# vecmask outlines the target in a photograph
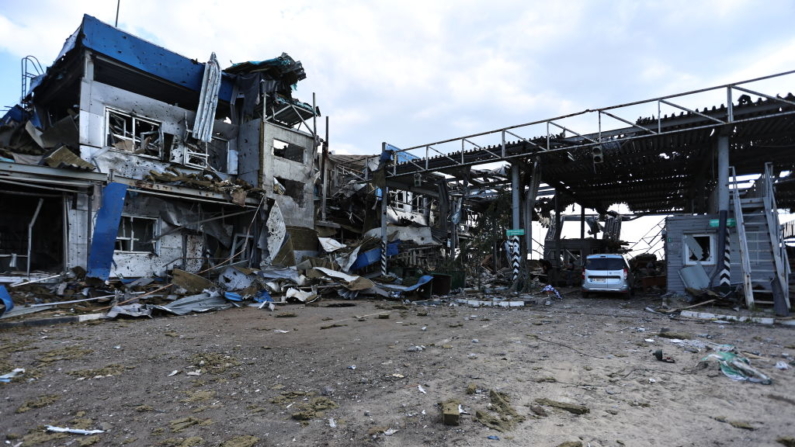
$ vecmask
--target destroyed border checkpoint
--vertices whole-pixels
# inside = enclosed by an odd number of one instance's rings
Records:
[[[649,318],[662,328],[641,341],[644,363],[689,363],[694,375],[700,370],[720,371],[724,386],[768,387],[784,408],[795,403],[776,388],[793,391],[791,344],[767,343],[768,353],[730,341],[667,329],[666,321],[692,330],[694,324],[769,330],[792,341],[790,276],[792,251],[787,244],[795,236],[795,224],[780,224],[780,210],[795,205],[791,168],[795,154],[757,148],[791,146],[795,131],[795,96],[746,88],[746,81],[714,88],[745,93],[720,106],[642,118],[613,129],[519,138],[508,128],[486,133],[500,140],[491,146],[467,146],[439,154],[437,143],[401,149],[385,142],[377,155],[361,156],[329,153],[328,117],[322,117],[314,93],[310,103],[295,98],[293,87],[308,76],[301,62],[285,53],[268,60],[238,63],[221,70],[214,52],[205,64],[182,56],[86,15],[51,66],[30,77],[27,95],[0,119],[0,385],[5,391],[23,385],[33,389],[50,362],[81,358],[92,351],[53,350],[50,360],[28,359],[24,343],[14,344],[34,331],[56,330],[71,323],[130,325],[212,312],[195,318],[220,318],[224,314],[275,320],[351,307],[356,315],[342,320],[336,315],[319,328],[349,330],[353,323],[393,318],[395,311],[423,332],[437,319],[475,313],[466,322],[524,314],[546,323],[550,311],[559,318],[578,313],[571,302],[600,312],[635,311],[628,319]],[[518,441],[510,435],[551,412],[583,417],[592,410],[584,404],[541,397],[521,408],[515,402],[524,399],[498,388],[464,383],[459,397],[442,398],[429,422],[448,430],[478,422],[490,434],[476,442]],[[65,438],[111,445],[106,437],[116,429],[70,420],[32,422],[23,435],[18,428],[4,427],[9,445],[62,445]],[[588,274],[587,256],[596,253],[626,254],[636,247],[622,239],[622,228],[643,215],[664,215],[645,254],[634,252],[625,269],[604,274]],[[347,423],[328,416],[344,404],[333,400],[333,392],[286,391],[273,404],[294,407],[286,419],[301,421],[303,428],[320,419],[328,428]],[[241,365],[232,355],[195,354],[190,367],[178,367],[170,377],[182,374],[196,379]],[[627,294],[599,294],[584,301],[583,281],[606,285],[616,277],[629,278],[632,289]],[[356,442],[386,442],[407,428],[375,425]],[[125,376],[125,367],[67,372],[82,379]],[[204,426],[200,417],[172,420],[171,433],[190,432]],[[43,408],[60,398],[42,395],[19,407],[17,413]],[[244,434],[222,445],[265,445],[261,433]],[[445,350],[447,345],[412,344],[403,351],[421,355]],[[488,400],[488,409],[469,411],[466,395]],[[795,432],[777,433],[769,441],[795,446]],[[427,396],[430,387],[423,379],[412,377],[411,391]],[[221,398],[210,391],[190,392],[190,403]],[[528,335],[534,345],[555,344],[554,334]],[[561,236],[565,223],[579,225],[580,238]],[[617,332],[638,337],[646,329],[634,323]],[[686,93],[655,99],[671,105]],[[610,208],[622,202],[632,210],[624,215]],[[564,214],[566,207],[577,203],[581,215]],[[559,342],[585,360],[594,356]],[[168,445],[205,445],[185,438]],[[719,168],[706,175],[700,167],[713,162]],[[318,119],[326,118],[326,135],[319,135]],[[618,115],[621,105],[595,111]],[[744,431],[741,421],[718,421]],[[289,325],[279,325],[276,333],[290,334]],[[359,306],[381,310],[359,315]],[[444,332],[465,330],[451,322]],[[734,135],[714,131],[732,125]],[[575,440],[554,445],[592,445]],[[407,377],[393,372],[389,380],[399,381]],[[501,162],[495,170],[478,166]],[[656,157],[647,167],[637,161]]]

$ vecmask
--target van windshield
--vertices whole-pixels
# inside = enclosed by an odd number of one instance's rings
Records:
[[[624,263],[623,259],[617,258],[591,258],[587,259],[586,268],[588,270],[624,270]]]

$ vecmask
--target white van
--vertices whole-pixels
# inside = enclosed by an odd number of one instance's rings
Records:
[[[632,286],[633,282],[632,274],[626,261],[622,255],[618,254],[594,254],[587,256],[585,265],[583,269],[582,294],[584,298],[595,292],[623,293],[629,295],[633,294]]]

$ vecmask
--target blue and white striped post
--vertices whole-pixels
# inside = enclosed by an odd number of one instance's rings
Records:
[[[388,239],[387,232],[388,198],[389,196],[388,189],[385,185],[381,190],[382,194],[381,201],[382,199],[381,214],[381,234],[382,238],[381,243],[381,276],[387,276],[387,270],[388,266],[387,261],[387,253]]]
[[[512,281],[515,286],[518,281],[519,277],[520,263],[520,243],[519,236],[513,235],[511,241],[511,247]]]
[[[731,286],[730,276],[731,264],[730,234],[727,216],[729,212],[725,211],[720,211],[720,221],[719,228],[720,232],[719,237],[723,237],[723,264],[719,274],[719,286],[720,290],[726,292],[730,290]]]

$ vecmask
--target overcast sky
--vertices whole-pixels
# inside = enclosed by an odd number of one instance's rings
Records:
[[[378,153],[383,140],[402,148],[576,112],[762,76],[795,69],[795,34],[792,30],[795,4],[792,0],[646,1],[460,1],[347,1],[121,0],[119,28],[189,57],[204,61],[215,51],[223,68],[234,62],[267,59],[286,52],[304,64],[307,76],[293,96],[310,104],[315,91],[322,114],[330,116],[331,148],[338,153]],[[84,13],[113,25],[116,12],[115,0],[0,0],[0,107],[18,103],[21,87],[20,58],[34,54],[45,66],[50,65],[66,39],[79,25]],[[777,93],[795,92],[795,85]]]

